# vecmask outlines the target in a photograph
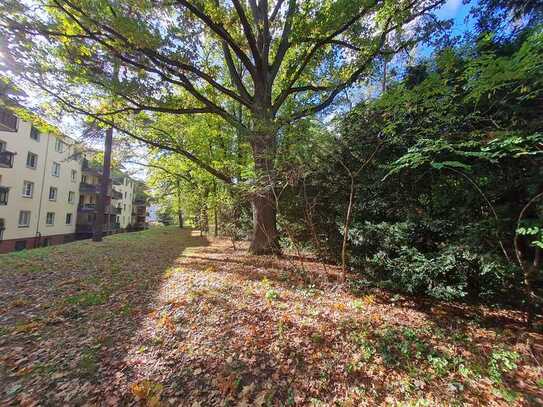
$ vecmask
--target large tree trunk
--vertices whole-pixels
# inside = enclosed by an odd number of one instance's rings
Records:
[[[280,252],[278,241],[278,236],[276,224],[276,213],[274,197],[272,192],[267,192],[263,191],[256,194],[252,197],[253,227],[253,232],[251,244],[249,249],[252,254],[260,255],[269,254],[275,254]]]
[[[260,255],[269,254],[276,254],[280,253],[276,220],[277,215],[276,210],[278,198],[275,193],[275,177],[274,173],[275,145],[275,134],[263,134],[261,133],[254,136],[251,143],[252,147],[255,165],[256,187],[251,200],[253,216],[253,232],[251,244],[249,249],[252,254]]]

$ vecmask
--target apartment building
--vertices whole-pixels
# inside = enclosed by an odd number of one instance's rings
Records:
[[[102,175],[100,164],[92,164],[88,157],[92,157],[95,151],[82,152],[74,140],[56,131],[52,133],[42,132],[32,124],[22,120],[6,110],[0,108],[0,253],[62,243],[91,237],[94,232],[96,217],[96,207],[100,194]],[[122,231],[144,229],[146,209],[141,199],[135,206],[135,186],[141,184],[115,169],[114,174],[108,181],[105,212],[104,234],[110,234]]]
[[[109,184],[107,190],[105,213],[105,220],[103,230],[107,234],[117,233],[131,228],[131,222],[132,204],[134,197],[134,182],[128,177],[120,174],[109,179]],[[76,232],[79,238],[85,238],[93,235],[96,217],[96,207],[100,194],[100,188],[102,177],[102,173],[98,166],[93,166],[91,162],[85,158],[82,165],[82,177],[79,191],[80,195],[78,210]]]
[[[149,212],[147,210],[147,200],[144,198],[139,198],[137,197],[134,201],[133,207],[134,207],[132,219],[132,225],[135,230],[142,230],[148,228],[148,224],[147,220],[149,216]]]
[[[0,253],[66,242],[75,239],[75,232],[81,173],[81,156],[76,149],[74,140],[66,136],[58,134],[43,133],[30,123],[21,120],[6,110],[0,110]]]
[[[126,176],[118,176],[113,179],[113,189],[122,195],[116,202],[116,206],[119,210],[118,217],[118,222],[121,229],[132,229],[134,222],[132,218],[134,197],[134,181],[130,178]]]

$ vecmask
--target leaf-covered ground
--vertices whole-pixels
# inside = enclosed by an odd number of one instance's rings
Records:
[[[356,283],[338,284],[336,269],[307,260],[302,263],[296,258],[251,257],[241,248],[235,252],[226,241],[205,239],[187,229],[160,228],[136,233],[111,236],[102,243],[82,242],[0,256],[0,405],[186,405],[190,406],[237,405],[241,406],[310,405],[366,406],[387,405],[543,405],[543,337],[522,327],[522,314],[511,311],[416,300],[377,290],[356,290]]]

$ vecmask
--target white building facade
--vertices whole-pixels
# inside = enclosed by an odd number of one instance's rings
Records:
[[[81,173],[81,155],[75,150],[75,141],[69,137],[41,132],[30,123],[23,121],[3,110],[0,114],[0,179],[0,253],[66,242],[74,240]]]
[[[114,180],[113,185],[114,190],[121,194],[118,199],[113,199],[113,206],[118,209],[117,218],[120,229],[124,230],[132,228],[133,224],[132,220],[134,193],[134,181],[127,177],[123,177],[117,180]]]

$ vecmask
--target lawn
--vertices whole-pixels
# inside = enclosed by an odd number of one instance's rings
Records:
[[[543,335],[525,329],[520,312],[410,298],[374,288],[359,287],[353,279],[344,284],[337,282],[337,270],[308,259],[249,256],[242,248],[234,251],[227,241],[202,238],[196,232],[174,228],[157,228],[148,231],[111,236],[99,244],[86,241],[0,256],[0,405],[177,405],[200,406],[227,405],[249,406],[302,405],[374,406],[497,405],[543,405]]]

